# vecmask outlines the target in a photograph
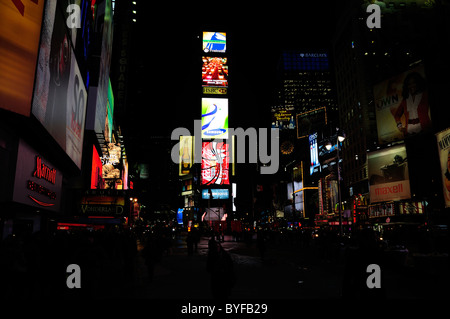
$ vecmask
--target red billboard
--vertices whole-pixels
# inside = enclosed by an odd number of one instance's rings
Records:
[[[91,177],[91,189],[103,189],[104,187],[104,182],[102,176],[103,168],[102,161],[99,155],[95,146],[93,146],[92,166]]]
[[[229,162],[230,164],[229,155],[229,144],[222,142],[202,142],[201,181],[202,185],[229,185]]]

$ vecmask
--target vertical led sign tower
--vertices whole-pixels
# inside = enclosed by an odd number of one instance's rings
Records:
[[[231,139],[228,135],[228,116],[229,102],[228,93],[229,81],[227,49],[227,34],[223,32],[215,32],[205,31],[202,35],[202,88],[201,109],[202,143],[201,183],[203,192],[210,195],[205,204],[203,219],[218,230],[225,228],[227,223],[219,223],[226,220],[230,200],[212,196],[216,189],[225,189],[229,192],[231,187],[229,178],[230,164],[234,161],[230,161]]]

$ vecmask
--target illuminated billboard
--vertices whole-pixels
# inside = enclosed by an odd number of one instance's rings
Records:
[[[85,121],[87,98],[87,92],[68,35],[63,14],[57,10],[55,1],[47,1],[45,9],[45,17],[42,28],[40,47],[32,108],[32,113],[40,122],[79,168],[81,168],[81,160]]]
[[[108,155],[104,155],[102,159],[103,169],[102,177],[105,179],[121,179],[121,173],[120,169],[121,165],[121,146],[114,143],[108,143]]]
[[[293,195],[295,195],[295,210],[300,212],[303,211],[304,207],[303,202],[303,189],[302,191],[303,186],[303,182],[298,182],[294,181],[293,183],[291,182],[287,183],[287,197],[288,201],[293,199]],[[292,211],[292,204],[288,206],[288,210]],[[295,194],[293,193],[296,192]]]
[[[30,112],[38,51],[44,1],[28,1],[24,3],[20,1],[0,0],[0,104],[0,108],[15,112],[22,115],[29,116]]]
[[[59,211],[61,202],[62,174],[59,170],[25,142],[21,140],[19,142],[16,169],[13,197],[13,201],[36,207],[38,207],[54,211]]]
[[[202,98],[202,111],[201,115],[202,133],[202,138],[211,139],[215,139],[217,138],[224,139],[228,138],[228,99],[214,98]]]
[[[203,51],[206,52],[214,52],[225,53],[226,51],[226,33],[222,32],[203,32]]]
[[[205,211],[202,216],[202,221],[208,222],[213,221],[225,221],[227,217],[227,215],[224,210],[223,207],[213,207],[209,208],[205,208]]]
[[[80,212],[82,216],[108,216],[119,217],[123,215],[124,211],[125,204],[125,200],[124,196],[120,193],[115,193],[104,191],[97,193],[92,190],[93,194],[86,194],[82,197],[81,202]]]
[[[102,175],[103,173],[103,166],[102,161],[99,155],[95,146],[93,146],[92,166],[91,175],[91,189],[100,189],[104,188]]]
[[[318,151],[317,134],[318,133],[315,133],[309,136],[310,152],[310,175],[311,175],[315,172],[321,171],[320,170],[319,155]]]
[[[304,112],[296,115],[296,119],[297,137],[298,139],[307,137],[315,132],[319,131],[323,126],[327,124],[327,120],[326,107],[319,108]]]
[[[368,153],[368,161],[370,196],[370,202],[372,203],[385,201],[400,200],[411,198],[408,167],[406,149],[404,145],[397,145],[386,149]]]
[[[203,87],[228,87],[228,66],[226,57],[205,57],[205,56],[201,58],[203,63],[202,68],[202,83]]]
[[[202,192],[202,199],[224,199],[229,199],[229,190],[227,189],[203,189]],[[211,194],[211,198],[210,198],[210,194]]]
[[[179,168],[179,176],[183,176],[189,174],[194,161],[194,157],[193,152],[194,147],[193,146],[194,140],[193,136],[180,136],[180,141]]]
[[[446,207],[450,207],[450,128],[447,129],[436,134],[438,146],[439,155],[441,167],[441,172],[443,188],[443,195]]]
[[[428,93],[423,64],[415,68],[379,83],[373,87],[379,144],[388,143],[397,140],[401,140],[407,137],[431,129],[431,120],[429,112]]]
[[[295,112],[294,107],[272,107],[271,111],[272,119],[272,123],[271,127],[274,128],[278,128],[281,130],[291,129],[295,129],[296,126],[295,121]]]
[[[202,142],[201,181],[202,185],[225,185],[223,184],[229,185],[229,145],[223,142]]]

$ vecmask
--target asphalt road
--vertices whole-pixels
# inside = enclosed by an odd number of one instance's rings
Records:
[[[256,301],[261,300],[279,300],[306,299],[313,300],[334,299],[338,300],[342,298],[342,288],[345,263],[343,246],[334,256],[326,256],[313,245],[309,247],[303,247],[292,245],[268,245],[263,260],[259,254],[255,238],[251,243],[237,242],[230,236],[225,236],[225,241],[220,244],[230,255],[233,261],[236,282],[229,297],[234,300]],[[208,246],[208,238],[202,237],[195,252],[189,257],[184,235],[175,239],[171,251],[163,257],[160,263],[156,264],[152,282],[148,280],[146,266],[141,253],[142,245],[138,244],[138,255],[136,259],[133,290],[128,297],[167,300],[212,300],[210,275],[206,270],[206,265]],[[449,278],[448,273],[444,270],[448,262],[448,257],[445,262],[431,268],[404,267],[381,269],[387,299],[448,299],[450,295],[448,290]]]

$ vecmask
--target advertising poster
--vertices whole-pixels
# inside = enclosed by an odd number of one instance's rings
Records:
[[[202,138],[205,139],[224,139],[228,138],[228,99],[212,98],[202,98],[202,112],[201,116],[202,132]]]
[[[398,145],[386,149],[368,153],[369,186],[370,190],[370,203],[388,201],[397,201],[411,198],[409,176],[406,149],[404,145]]]
[[[228,72],[227,57],[205,57],[205,56],[201,58],[203,62],[202,69],[202,83],[203,87],[224,87],[224,88],[228,87]]]
[[[15,112],[22,115],[26,116],[30,115],[32,97],[41,28],[44,1],[28,1],[22,4],[20,1],[0,0],[0,104],[0,108]]]
[[[438,145],[439,156],[441,167],[441,172],[443,187],[443,195],[445,203],[445,207],[450,207],[450,128],[447,129],[436,134],[437,141]]]
[[[272,123],[271,127],[274,128],[278,128],[281,130],[288,130],[286,129],[292,130],[296,128],[295,119],[295,112],[294,107],[272,107],[271,110],[272,119]]]
[[[292,182],[287,183],[287,198],[288,200],[292,200],[294,195],[295,195],[295,209],[298,213],[299,212],[303,211],[303,191],[298,191],[303,188],[303,182],[299,181],[301,182],[296,182],[292,183]],[[291,204],[287,206],[288,210],[288,211],[292,211],[292,204]],[[295,190],[297,192],[294,194]]]
[[[379,144],[383,144],[398,140],[401,140],[415,134],[429,130],[431,127],[431,120],[429,110],[427,82],[425,77],[423,64],[415,68],[384,81],[374,86],[374,96]]]
[[[15,180],[14,187],[13,200],[16,202],[53,211],[59,211],[61,202],[62,173],[51,163],[38,153],[25,142],[21,140],[19,142]]]
[[[202,221],[210,222],[211,221],[225,221],[227,216],[225,213],[224,209],[221,207],[213,207],[209,208],[205,208],[205,212],[202,217]]]
[[[308,111],[296,115],[297,139],[306,138],[310,135],[320,130],[323,126],[327,124],[327,116],[325,106],[320,108],[315,109]]]
[[[194,161],[192,160],[194,159],[193,152],[193,146],[194,140],[193,136],[180,136],[180,147],[179,172],[179,176],[183,176],[189,174]]]
[[[111,0],[105,0],[104,9],[97,18],[100,22],[103,16],[103,20],[102,29],[102,39],[98,85],[96,105],[95,126],[94,128],[97,133],[102,132],[105,128],[105,121],[108,121],[108,115],[112,118],[107,112],[112,110],[107,110],[107,103],[114,104],[110,99],[110,92],[109,77],[111,61],[113,36],[112,11]],[[112,131],[112,126],[110,122],[111,129]]]
[[[310,175],[311,175],[315,172],[319,172],[320,170],[320,166],[318,148],[317,137],[317,133],[315,133],[309,136],[310,152]]]
[[[103,166],[102,161],[99,155],[95,146],[93,146],[92,166],[91,173],[91,189],[103,189],[104,187],[103,176],[102,178],[103,170]]]
[[[223,184],[229,185],[229,145],[225,143],[221,142],[202,142],[201,181],[202,185],[225,185]]]
[[[207,53],[208,52],[212,52],[225,53],[226,51],[226,33],[222,32],[203,32],[203,51]]]
[[[42,124],[78,167],[81,168],[82,143],[83,140],[87,98],[87,92],[70,42],[69,35],[65,32],[66,28],[64,17],[56,8],[56,1],[47,1],[45,9],[44,20],[42,28],[40,49],[36,74],[36,79],[32,109],[32,113]]]
[[[229,199],[229,190],[227,189],[203,189],[202,192],[202,199],[225,199]],[[211,195],[212,197],[210,198],[210,192],[208,191],[211,191]]]
[[[83,141],[85,124],[85,119],[87,103],[87,91],[84,85],[81,74],[76,61],[74,57],[71,62],[71,68],[68,86],[67,97],[66,122],[65,128],[66,134],[65,145],[61,145],[66,152],[79,168],[81,168],[81,162]],[[73,51],[72,54],[74,56]]]

